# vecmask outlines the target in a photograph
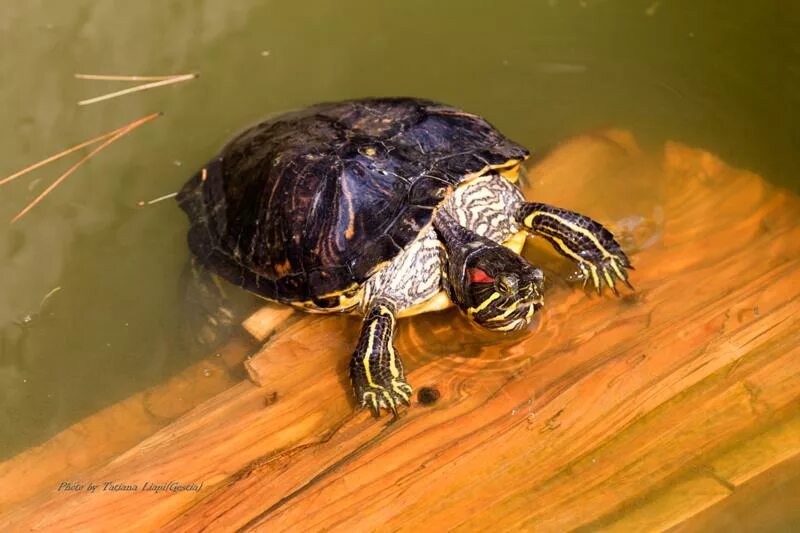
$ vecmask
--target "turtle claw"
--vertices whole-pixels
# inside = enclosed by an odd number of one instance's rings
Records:
[[[623,281],[629,289],[634,290],[635,290],[633,285],[630,282],[626,276],[624,279],[623,277]]]
[[[618,297],[620,296],[619,290],[617,288],[613,283],[613,279],[612,282],[610,285],[610,287],[615,296]]]
[[[598,295],[602,295],[602,289],[605,284],[615,295],[619,297],[620,293],[616,285],[617,280],[621,281],[633,291],[633,288],[627,276],[626,269],[633,269],[624,253],[619,255],[614,254],[597,261],[585,257],[578,265],[581,271],[583,279],[583,288],[585,288],[589,280],[592,279],[592,284]]]
[[[380,416],[380,408],[378,403],[377,396],[375,391],[367,391],[362,394],[361,402],[361,406],[365,407],[369,406],[373,413],[376,418]]]
[[[363,391],[357,393],[357,398],[360,397],[361,401],[361,407],[367,407],[371,410],[374,417],[379,419],[382,408],[392,413],[394,418],[398,418],[398,413],[397,408],[400,402],[404,403],[406,406],[410,406],[410,397],[413,390],[407,383],[399,380],[392,380],[390,387],[385,387],[378,384],[365,386]]]

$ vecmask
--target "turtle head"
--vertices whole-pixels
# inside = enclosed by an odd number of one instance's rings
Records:
[[[522,329],[528,325],[534,314],[543,304],[543,273],[520,256],[503,247],[475,251],[467,260],[462,285],[466,312],[477,324],[488,329],[500,331],[510,331]]]

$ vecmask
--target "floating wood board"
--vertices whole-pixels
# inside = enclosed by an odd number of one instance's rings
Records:
[[[405,409],[398,420],[376,419],[353,406],[346,367],[358,333],[358,317],[305,315],[274,334],[247,367],[261,387],[248,380],[233,385],[112,459],[70,476],[70,481],[135,485],[170,482],[203,484],[199,491],[56,491],[64,471],[53,471],[49,486],[10,507],[0,519],[0,529],[67,530],[93,527],[146,530],[161,527],[171,531],[251,529],[267,531],[432,529],[561,531],[576,528],[624,530],[662,529],[679,524],[691,530],[691,518],[768,473],[799,463],[800,439],[800,199],[751,173],[731,168],[708,153],[670,142],[657,157],[641,152],[630,134],[617,131],[571,139],[530,170],[531,197],[587,213],[610,224],[633,252],[635,290],[618,298],[588,294],[563,282],[570,266],[533,239],[527,253],[551,274],[546,306],[534,328],[522,336],[494,336],[475,330],[452,310],[401,321],[397,344],[414,387],[435,387],[442,395],[435,404]],[[247,327],[257,332],[257,317]]]

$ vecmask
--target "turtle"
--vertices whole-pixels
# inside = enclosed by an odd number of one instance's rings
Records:
[[[634,268],[612,232],[586,215],[524,199],[518,180],[530,151],[507,138],[481,116],[435,101],[409,97],[382,97],[323,103],[270,118],[238,134],[181,188],[176,201],[189,217],[188,244],[194,259],[203,269],[263,298],[315,313],[357,313],[363,316],[360,334],[350,361],[350,379],[356,403],[379,416],[384,409],[397,416],[399,404],[409,405],[413,392],[394,341],[398,318],[457,306],[470,321],[491,331],[506,332],[525,329],[543,304],[544,273],[519,254],[528,235],[541,236],[577,265],[586,285],[588,279],[600,294],[605,284],[617,294],[616,282],[630,284],[626,270]]]

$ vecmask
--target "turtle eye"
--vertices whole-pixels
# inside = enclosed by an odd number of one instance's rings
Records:
[[[516,275],[508,273],[501,273],[496,280],[496,286],[499,291],[507,295],[511,295],[515,294],[518,290],[519,284],[519,279]]]

